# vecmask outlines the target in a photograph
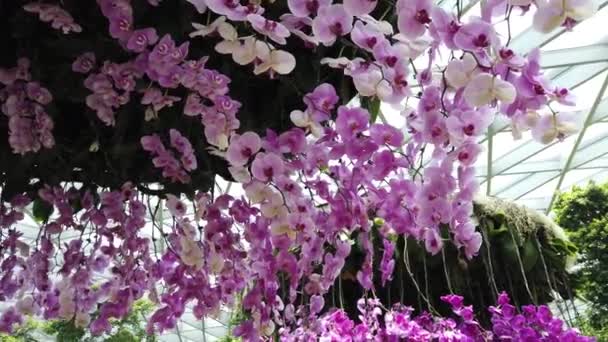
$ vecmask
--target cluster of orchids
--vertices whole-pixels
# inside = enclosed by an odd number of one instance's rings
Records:
[[[436,341],[562,341],[582,342],[594,341],[593,338],[581,336],[575,329],[564,328],[564,324],[560,319],[553,317],[548,307],[543,305],[538,307],[531,305],[521,307],[521,314],[510,302],[508,295],[502,292],[497,299],[497,305],[488,308],[491,314],[492,330],[484,330],[474,318],[472,306],[464,306],[463,297],[456,295],[447,295],[440,298],[450,306],[455,318],[437,318],[425,313],[413,318],[411,307],[397,305],[389,310],[384,310],[377,299],[360,299],[357,304],[359,322],[355,322],[347,316],[343,310],[336,310],[326,314],[317,321],[318,329],[306,331],[300,328],[297,332],[280,336],[283,341],[292,341],[312,340],[319,341],[413,341],[417,342]]]
[[[126,317],[134,301],[145,295],[159,305],[147,324],[150,333],[173,329],[188,306],[197,318],[216,315],[224,307],[238,308],[246,316],[233,332],[248,342],[279,337],[286,340],[367,341],[416,340],[474,341],[506,337],[516,340],[587,341],[574,330],[569,330],[544,307],[524,307],[521,314],[502,295],[492,309],[492,330],[483,329],[457,295],[444,299],[453,306],[454,319],[423,314],[415,318],[405,305],[385,310],[374,297],[374,259],[380,259],[382,284],[393,277],[396,236],[417,239],[431,255],[440,253],[445,243],[453,243],[466,259],[475,258],[483,240],[472,219],[472,201],[478,187],[474,164],[482,150],[478,140],[498,114],[510,118],[515,133],[528,130],[542,143],[565,138],[573,129],[560,113],[548,109],[551,102],[573,105],[569,90],[552,86],[540,69],[538,50],[519,56],[495,30],[495,23],[502,20],[506,9],[534,13],[534,27],[543,32],[574,25],[594,13],[592,0],[493,0],[482,3],[481,16],[462,21],[461,16],[425,0],[288,0],[285,13],[276,13],[280,1],[186,0],[206,23],[194,23],[190,37],[176,37],[152,27],[138,27],[130,0],[97,0],[98,9],[107,20],[109,33],[130,59],[100,62],[93,52],[85,51],[72,63],[72,72],[83,74],[83,87],[90,91],[85,103],[109,129],[115,124],[117,108],[138,100],[147,120],[155,120],[165,107],[180,106],[185,116],[198,118],[210,152],[226,160],[231,177],[244,189],[240,196],[199,191],[189,197],[174,193],[153,201],[130,182],[115,190],[66,184],[43,187],[34,194],[22,194],[0,204],[0,299],[11,303],[0,316],[0,330],[10,332],[29,315],[70,320],[98,335],[111,331],[111,320]],[[291,48],[295,44],[311,49],[341,46],[320,61],[324,68],[340,69],[356,88],[359,99],[374,98],[390,105],[405,117],[405,128],[376,121],[376,114],[339,96],[333,84],[321,82],[303,95],[300,108],[289,113],[294,127],[282,132],[239,131],[239,102],[230,97],[230,78],[206,66],[209,59],[227,57],[262,78],[287,78],[298,67]],[[53,92],[30,80],[25,59],[16,68],[0,69],[0,99],[3,113],[10,118],[9,142],[15,153],[42,153],[53,146],[53,121],[43,111]],[[186,185],[201,162],[190,140],[176,128],[166,128],[141,137],[141,148],[163,177]],[[335,284],[355,243],[363,247],[365,258],[355,277],[369,297],[361,301],[359,322],[352,321],[343,311],[333,311],[323,298]],[[81,29],[60,5],[32,3],[23,8],[75,37]],[[51,208],[33,244],[24,239],[20,226],[31,203]],[[194,38],[213,45],[217,55],[191,57],[188,46]],[[377,232],[382,240],[382,254],[375,254],[372,237]],[[169,222],[146,221],[164,211],[171,213]],[[425,61],[426,68],[415,68],[414,59]],[[445,65],[437,69],[436,62],[447,57]]]
[[[0,69],[0,98],[1,110],[8,118],[8,139],[14,153],[23,155],[29,152],[36,152],[43,148],[52,148],[55,143],[52,132],[54,125],[53,120],[48,114],[45,108],[53,99],[49,90],[33,80],[29,71],[30,61],[26,58],[22,58],[17,61],[17,66],[9,69]]]

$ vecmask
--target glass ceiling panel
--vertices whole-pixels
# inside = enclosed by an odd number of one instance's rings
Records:
[[[598,169],[607,169],[608,171],[608,159],[604,156],[603,158],[599,158],[589,162],[580,168],[585,168],[589,169],[593,168]]]
[[[579,170],[573,170],[568,173],[565,177],[562,185],[560,190],[566,190],[577,184],[582,180],[591,178],[598,173],[598,170],[588,169],[581,169],[583,170],[577,169]]]
[[[557,177],[552,180],[538,183],[534,186],[530,186],[527,190],[529,192],[520,198],[528,197],[538,198],[541,197],[545,198],[545,201],[551,200],[547,195],[553,193],[558,182]],[[520,199],[518,198],[514,198],[514,200]],[[545,202],[546,205],[549,202]]]
[[[532,209],[538,210],[541,211],[546,207],[547,201],[546,197],[531,197],[525,196],[523,197],[517,201],[519,204],[524,205]]]

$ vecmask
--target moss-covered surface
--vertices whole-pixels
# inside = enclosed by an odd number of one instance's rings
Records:
[[[395,272],[393,281],[382,287],[379,271],[374,276],[377,295],[387,307],[399,302],[409,305],[420,311],[435,311],[449,316],[449,308],[440,302],[440,296],[449,293],[464,295],[466,303],[474,305],[481,322],[488,323],[487,307],[494,304],[498,292],[507,291],[516,305],[550,303],[555,297],[555,291],[565,298],[570,298],[573,294],[569,284],[568,267],[575,261],[576,247],[568,240],[564,231],[547,217],[534,211],[507,201],[491,198],[484,198],[474,201],[474,216],[478,223],[478,230],[482,232],[484,240],[478,255],[471,260],[467,260],[452,244],[446,243],[444,251],[434,256],[429,255],[422,246],[412,239],[404,240],[402,236],[397,239]],[[327,306],[339,307],[341,302],[347,311],[356,317],[356,300],[364,294],[353,276],[363,261],[364,253],[355,245],[340,279],[334,285],[326,299]],[[382,243],[377,233],[374,240],[377,255],[382,255]],[[374,270],[379,270],[379,260],[375,260]]]

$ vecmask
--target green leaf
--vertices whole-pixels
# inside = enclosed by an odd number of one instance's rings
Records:
[[[370,115],[370,123],[375,123],[380,112],[380,106],[381,102],[379,98],[375,97],[362,97],[361,100],[361,106],[369,111]]]
[[[42,223],[47,222],[49,218],[53,212],[54,209],[52,205],[45,201],[41,199],[36,199],[33,203],[33,215],[35,219],[38,223]]]
[[[502,257],[505,261],[507,265],[513,264],[514,265],[518,263],[517,250],[518,246],[514,243],[512,238],[508,235],[501,235],[493,245],[497,245],[499,251]]]
[[[537,263],[539,258],[539,254],[535,244],[532,239],[528,239],[524,244],[521,254],[522,261],[524,269],[527,272],[531,271]]]
[[[496,226],[492,224],[491,226],[492,228],[487,230],[490,237],[495,237],[503,234],[504,233],[508,232],[508,228],[503,224],[498,227],[500,228],[493,228],[496,227]]]
[[[339,87],[340,97],[342,101],[342,104],[347,104],[352,99],[351,86],[351,82],[347,77],[343,77],[340,83],[340,89]]]
[[[120,329],[114,334],[113,334],[107,338],[106,338],[104,342],[136,342],[138,341],[136,337],[129,331],[125,329]]]

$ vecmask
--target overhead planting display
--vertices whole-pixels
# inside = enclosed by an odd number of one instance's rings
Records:
[[[463,17],[463,0],[438,5],[429,0],[267,0],[72,0],[35,2],[0,0],[2,53],[0,57],[0,297],[6,308],[0,315],[0,331],[11,333],[30,316],[66,322],[97,336],[116,334],[112,323],[129,317],[133,304],[144,297],[156,304],[146,327],[150,335],[173,329],[188,306],[199,320],[228,307],[240,313],[232,334],[245,340],[430,341],[533,340],[592,341],[553,316],[546,304],[558,294],[571,299],[567,269],[577,250],[559,228],[544,217],[508,203],[474,200],[478,187],[474,165],[482,149],[478,139],[498,115],[507,117],[515,134],[529,130],[537,141],[547,144],[574,134],[572,118],[551,105],[574,106],[570,90],[551,85],[540,69],[538,49],[521,56],[510,48],[511,34],[498,34],[496,27],[517,15],[533,16],[534,28],[541,32],[572,27],[596,11],[592,0],[525,1],[497,0],[482,2],[481,17]],[[396,127],[384,119],[381,103],[404,115],[406,127]],[[31,217],[41,226],[33,242],[23,237],[23,223]],[[214,185],[220,177],[243,190],[236,194],[219,193]],[[156,220],[165,213],[170,219]]]

